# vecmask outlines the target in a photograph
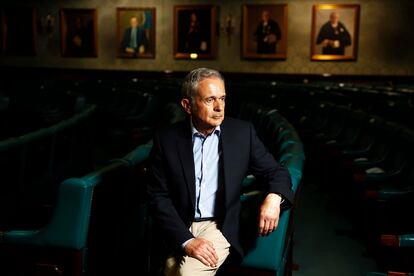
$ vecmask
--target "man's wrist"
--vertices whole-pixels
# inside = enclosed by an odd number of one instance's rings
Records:
[[[285,200],[284,196],[282,194],[278,193],[269,193],[268,196],[270,196],[275,199],[280,201],[279,204],[282,204]]]
[[[184,251],[186,245],[195,238],[191,238],[187,240],[183,243],[182,244],[181,246]]]

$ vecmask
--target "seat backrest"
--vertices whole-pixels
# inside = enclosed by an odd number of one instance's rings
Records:
[[[87,230],[89,225],[89,219],[94,183],[75,178],[66,180],[62,183],[59,190],[57,203],[51,219],[48,224],[41,228],[36,230],[14,230],[6,232],[3,237],[3,242],[10,244],[33,245],[47,247],[78,249],[77,250],[84,248],[86,245]]]
[[[147,159],[151,150],[152,146],[152,144],[148,143],[149,144],[144,144],[137,147],[122,158],[128,162],[130,166],[133,166]]]
[[[89,220],[92,201],[93,190],[97,183],[83,179],[72,178],[64,181],[61,186],[59,191],[58,200],[51,220],[45,228],[43,232],[44,238],[44,245],[56,247],[60,247],[76,249],[81,249],[86,246],[86,242],[89,224]]]

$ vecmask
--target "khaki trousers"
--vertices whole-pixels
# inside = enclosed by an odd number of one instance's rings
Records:
[[[197,222],[193,222],[190,228],[191,233],[197,238],[203,238],[213,243],[219,259],[217,267],[214,268],[206,266],[198,260],[192,257],[186,256],[169,256],[166,261],[165,268],[165,276],[187,276],[210,275],[215,275],[218,269],[223,263],[229,254],[230,245],[219,229],[217,227],[217,222],[209,220],[207,221]]]

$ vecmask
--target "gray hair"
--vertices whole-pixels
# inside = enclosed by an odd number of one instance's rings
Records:
[[[186,98],[191,99],[196,95],[198,87],[198,85],[202,80],[210,78],[217,78],[224,82],[224,78],[223,77],[217,70],[206,68],[198,68],[189,72],[186,76],[182,85],[181,90],[182,98]]]

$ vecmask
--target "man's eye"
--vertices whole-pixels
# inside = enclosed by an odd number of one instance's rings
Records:
[[[206,101],[207,103],[211,103],[215,100],[212,98],[207,98]]]

